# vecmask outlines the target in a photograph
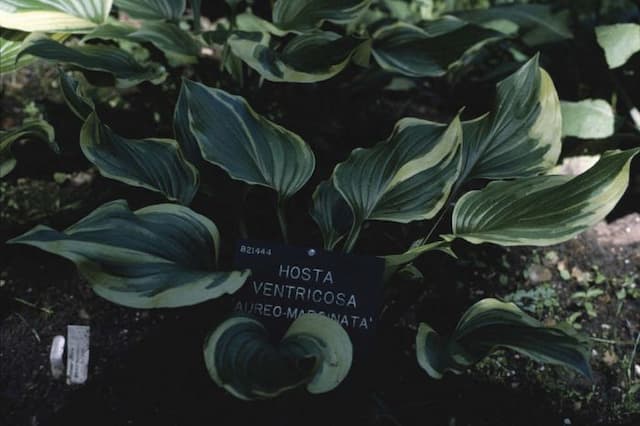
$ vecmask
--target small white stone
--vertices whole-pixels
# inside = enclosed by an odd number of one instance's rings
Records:
[[[571,419],[567,418],[566,417],[563,421],[563,424],[566,425],[571,425],[572,423]]]

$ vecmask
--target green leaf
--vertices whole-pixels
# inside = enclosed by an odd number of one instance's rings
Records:
[[[499,181],[490,183],[482,190],[469,192],[460,198],[455,207],[453,214],[453,235],[475,244],[489,242],[506,246],[521,245],[545,246],[563,242],[582,232],[602,220],[615,206],[627,188],[629,177],[630,160],[640,151],[639,149],[606,152],[596,164],[584,173],[573,178],[565,176],[541,176],[518,179],[513,181]]]
[[[98,295],[114,303],[135,308],[154,308],[188,306],[238,291],[250,274],[249,270],[225,272],[217,271],[217,258],[219,242],[219,233],[214,223],[186,207],[172,204],[154,205],[132,212],[123,199],[105,204],[86,217],[62,232],[40,225],[21,236],[9,241],[14,244],[27,244],[66,258],[73,262]]]
[[[541,44],[569,39],[573,37],[569,24],[570,20],[569,11],[565,10],[556,13],[552,13],[552,7],[548,5],[524,4],[493,7],[486,9],[478,9],[455,14],[460,18],[464,20],[484,25],[500,20],[510,21],[518,25],[522,32],[521,35],[524,42],[531,46],[536,46]]]
[[[185,159],[176,141],[168,139],[149,139],[139,140],[127,139],[117,135],[107,126],[102,124],[95,112],[87,117],[80,134],[80,145],[84,154],[98,169],[103,176],[134,186],[141,187],[161,193],[171,200],[175,200],[187,205],[191,202],[198,189],[198,170]]]
[[[478,362],[499,348],[512,349],[536,361],[568,367],[591,379],[592,375],[589,360],[590,349],[587,339],[578,335],[569,327],[548,327],[521,311],[515,304],[502,302],[495,299],[483,299],[468,309],[460,320],[452,335],[446,338],[441,336],[426,323],[421,322],[416,339],[416,348],[418,363],[432,378],[440,379],[448,370],[460,374],[467,368]]]
[[[200,170],[203,160],[200,150],[197,139],[191,131],[189,123],[189,108],[187,90],[184,84],[181,87],[174,111],[174,133],[182,151],[189,162],[193,164]]]
[[[184,13],[186,6],[186,0],[115,0],[115,4],[119,9],[125,12],[133,18],[137,19],[152,20],[167,20],[176,21],[181,18]]]
[[[562,117],[559,100],[553,82],[547,73],[538,66],[538,56],[525,63],[520,69],[497,85],[497,95],[491,112],[473,120],[463,122],[462,166],[461,181],[477,178],[500,179],[535,175],[545,172],[556,164],[561,150]]]
[[[562,101],[561,106],[563,125],[563,136],[569,136],[586,139],[591,139],[606,138],[614,134],[615,116],[613,109],[609,103],[600,99],[588,99],[576,102]]]
[[[204,351],[205,364],[212,380],[238,398],[247,400],[254,399],[272,398],[290,389],[305,386],[310,393],[322,393],[330,391],[339,385],[349,372],[352,360],[352,346],[349,337],[345,331],[337,322],[319,314],[306,314],[297,318],[291,325],[280,343],[276,347],[271,343],[265,327],[257,320],[247,316],[234,316],[219,325],[205,340]]]
[[[141,43],[148,42],[152,44],[164,53],[172,66],[195,63],[200,52],[200,46],[194,38],[187,32],[180,29],[177,25],[168,22],[154,21],[146,21],[138,28],[122,24],[109,24],[103,25],[97,28],[83,38],[84,41],[95,39],[121,39]]]
[[[470,25],[452,17],[448,17],[430,23],[423,28],[403,22],[399,22],[384,26],[374,32],[372,53],[378,64],[385,70],[411,77],[435,77],[443,75],[462,58],[464,54],[472,49],[477,49],[488,42],[500,39],[502,35],[496,31],[490,30],[474,25]]]
[[[370,7],[371,0],[278,0],[274,5],[272,19],[274,24],[282,29],[303,32],[310,31],[320,26],[323,22],[328,21],[337,24],[347,24],[356,19]]]
[[[235,32],[229,37],[228,42],[232,52],[260,74],[264,78],[270,81],[283,82],[309,83],[326,80],[334,76],[343,70],[360,49],[367,49],[367,40],[347,36],[343,37],[333,32],[318,32],[299,35],[290,40],[282,50],[278,51],[269,46],[270,38],[267,33],[257,33]]]
[[[95,109],[95,106],[92,99],[84,92],[84,87],[80,85],[78,81],[74,79],[61,70],[59,70],[59,83],[63,97],[67,105],[76,116],[84,122]]]
[[[632,23],[601,26],[595,28],[597,40],[605,53],[606,60],[610,68],[617,68],[622,66],[636,53],[640,51],[640,25]]]
[[[26,120],[21,126],[7,130],[0,130],[0,179],[8,174],[16,167],[16,161],[11,152],[11,147],[14,142],[23,139],[38,139],[47,142],[49,146],[54,152],[59,153],[59,148],[54,139],[54,129],[50,124],[43,120]]]
[[[403,265],[409,264],[424,254],[433,251],[441,251],[455,258],[457,258],[456,254],[452,251],[451,243],[447,241],[437,241],[431,243],[418,245],[414,243],[414,245],[408,250],[403,253],[382,256],[385,262],[385,270],[384,277],[385,281],[392,277]]]
[[[415,118],[404,118],[399,121],[388,139],[368,149],[359,148],[354,150],[345,162],[338,164],[334,170],[333,181],[335,186],[349,205],[353,213],[355,225],[361,224],[366,220],[379,220],[406,223],[411,221],[430,219],[442,208],[456,179],[459,169],[459,163],[456,156],[462,137],[460,122],[456,117],[449,126]]]
[[[2,28],[0,31],[0,74],[3,74],[15,71],[34,62],[37,58],[27,55],[21,56],[18,61],[18,56],[23,47],[29,42],[29,33]],[[52,39],[62,42],[70,35],[67,34],[57,33],[50,35]]]
[[[81,32],[89,30],[99,24],[104,23],[110,12],[114,0],[3,0],[0,4],[0,27],[15,29],[28,32]]]
[[[29,54],[43,59],[77,66],[83,69],[108,73],[116,79],[117,86],[125,88],[147,81],[157,84],[164,80],[166,76],[164,68],[155,64],[151,64],[144,66],[140,64],[127,52],[116,47],[101,45],[86,45],[74,47],[69,47],[46,38],[39,38],[31,43],[20,52],[19,58],[23,55]]]
[[[199,146],[203,159],[222,168],[233,178],[250,184],[266,186],[277,191],[281,199],[286,199],[294,194],[308,181],[315,167],[315,158],[311,149],[299,136],[257,114],[242,97],[231,95],[222,90],[210,88],[202,84],[184,80],[183,89],[186,96],[188,108],[189,127]],[[181,123],[181,128],[186,128],[187,124]]]
[[[337,244],[347,233],[353,222],[353,216],[349,206],[335,187],[331,179],[320,183],[314,192],[313,197],[313,207],[310,214],[321,230],[325,250],[333,250]]]
[[[191,0],[190,2],[193,15],[193,30],[198,34],[201,30],[201,6],[202,0]]]

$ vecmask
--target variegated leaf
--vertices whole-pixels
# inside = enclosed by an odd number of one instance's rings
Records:
[[[23,32],[1,28],[0,31],[0,74],[3,74],[15,71],[37,60],[37,58],[29,55],[22,55],[18,61],[18,56],[20,52],[29,41],[30,34]],[[56,33],[49,36],[54,40],[61,42],[68,38],[69,34],[60,33]]]
[[[186,7],[186,0],[115,0],[115,5],[121,10],[125,12],[133,18],[137,19],[152,20],[169,20],[176,21],[183,15]]]
[[[559,99],[552,80],[544,70],[538,67],[537,55],[514,73],[498,84],[496,97],[492,111],[474,120],[463,122],[462,160],[463,164],[460,180],[469,180],[475,178],[502,179],[536,175],[545,172],[557,163],[561,148],[562,119]]]
[[[272,17],[273,23],[281,29],[302,32],[306,32],[318,27],[324,22],[327,21],[337,24],[347,24],[356,19],[367,10],[371,3],[371,0],[278,0],[275,4]]]
[[[0,5],[0,27],[15,29],[28,32],[82,32],[87,31],[102,23],[107,19],[112,6],[113,0],[1,0]]]
[[[595,165],[584,173],[573,178],[565,176],[541,176],[518,179],[513,181],[497,181],[478,191],[471,191],[460,198],[455,207],[453,214],[453,231],[455,236],[476,244],[485,242],[489,242],[505,246],[524,245],[544,246],[563,242],[582,232],[602,220],[615,206],[627,188],[631,160],[640,150],[639,148],[625,151],[610,151],[605,153]]]
[[[172,204],[161,204],[148,207],[132,212],[125,201],[121,200],[105,204],[86,217],[62,232],[40,225],[23,235],[8,241],[13,244],[27,244],[66,258],[75,263],[81,273],[98,295],[114,303],[135,308],[154,308],[188,306],[234,292],[240,288],[249,276],[249,270],[225,272],[217,271],[217,258],[219,242],[219,233],[214,223],[186,207]]]
[[[51,149],[58,154],[59,148],[54,139],[54,129],[50,124],[43,120],[38,120],[37,119],[24,121],[21,126],[7,130],[0,130],[0,178],[4,177],[12,171],[16,165],[16,161],[11,152],[11,146],[17,141],[23,139],[38,139],[47,142]]]
[[[459,374],[497,349],[502,348],[512,349],[536,361],[568,367],[589,378],[591,377],[591,369],[589,363],[590,351],[588,341],[585,337],[580,336],[570,327],[548,327],[521,311],[515,304],[502,302],[495,299],[483,299],[468,309],[460,320],[452,335],[446,338],[442,337],[426,323],[421,323],[416,338],[416,352],[419,365],[433,378],[440,379],[448,370]]]
[[[335,187],[331,179],[320,183],[314,192],[313,197],[313,207],[310,213],[312,217],[319,227],[323,238],[324,248],[327,250],[334,250],[336,246],[348,232],[353,223],[353,216],[349,206]]]
[[[225,170],[234,179],[241,180],[250,184],[266,186],[277,191],[281,199],[286,199],[294,194],[308,181],[315,167],[315,158],[309,146],[297,135],[257,114],[242,97],[232,95],[222,90],[210,88],[202,84],[184,80],[183,88],[188,108],[189,124],[179,123],[180,128],[189,128],[198,144],[203,158]]]
[[[337,322],[319,314],[306,314],[297,318],[291,325],[279,345],[275,346],[271,343],[267,330],[259,321],[247,316],[234,316],[222,323],[207,337],[204,347],[204,356],[207,369],[212,379],[219,385],[238,398],[246,400],[272,398],[290,389],[305,386],[310,393],[322,393],[330,391],[339,385],[349,372],[352,360],[352,346],[348,334]]]
[[[76,116],[84,122],[95,109],[94,101],[84,92],[84,87],[77,81],[60,69],[59,74],[59,83],[63,97],[67,105]]]
[[[80,134],[80,145],[84,154],[98,169],[103,176],[120,181],[129,185],[140,187],[161,193],[170,200],[175,200],[186,205],[190,204],[198,189],[198,170],[185,159],[176,141],[168,139],[150,139],[136,140],[124,138],[116,134],[107,126],[101,123],[95,111],[87,117]]]

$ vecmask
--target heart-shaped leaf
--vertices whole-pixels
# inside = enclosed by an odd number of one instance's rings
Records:
[[[573,178],[565,176],[541,176],[525,178],[509,181],[498,181],[490,183],[482,190],[469,192],[460,198],[455,207],[453,214],[453,226],[454,236],[476,244],[484,242],[489,242],[505,246],[522,245],[544,246],[563,242],[586,230],[600,221],[613,209],[626,190],[629,179],[630,160],[640,151],[639,148],[625,151],[610,151],[604,154],[596,164],[584,173]]]
[[[235,316],[222,323],[207,337],[204,347],[204,356],[207,369],[211,377],[219,386],[223,387],[236,397],[247,400],[274,397],[289,389],[305,386],[310,393],[322,393],[330,391],[339,385],[349,372],[352,360],[352,346],[348,334],[337,322],[319,314],[306,314],[297,318],[291,325],[279,345],[275,346],[270,342],[268,333],[263,325],[255,319],[245,316]]]
[[[463,131],[464,137],[462,145],[463,168],[460,177],[461,181],[476,178],[501,179],[536,175],[545,172],[557,163],[561,147],[562,118],[559,100],[553,82],[547,73],[538,66],[537,55],[514,73],[498,84],[496,97],[492,111],[474,120],[463,122]]]
[[[139,140],[127,139],[116,134],[107,126],[101,123],[96,113],[92,112],[87,118],[80,133],[80,144],[84,154],[98,169],[103,176],[117,180],[129,185],[141,187],[161,193],[171,200],[176,200],[183,204],[188,205],[196,194],[198,187],[198,170],[185,159],[176,141],[168,139],[160,139],[154,138]]]
[[[222,168],[234,179],[241,180],[250,184],[266,186],[277,191],[281,199],[286,199],[294,194],[308,181],[315,167],[315,158],[309,146],[297,135],[257,114],[242,97],[232,95],[222,90],[210,88],[202,84],[184,80],[183,88],[188,108],[189,127],[199,147],[204,159]],[[187,124],[179,123],[182,129],[187,128]]]
[[[119,200],[103,205],[86,217],[62,232],[40,225],[23,235],[8,242],[15,244],[27,244],[66,258],[73,261],[97,294],[114,303],[135,308],[154,308],[188,306],[235,292],[243,285],[249,275],[249,270],[222,272],[217,270],[217,257],[219,241],[219,233],[214,223],[186,207],[172,204],[161,204],[148,207],[132,212],[125,201]]]
[[[114,0],[3,0],[0,4],[0,27],[15,29],[28,32],[81,32],[89,30],[106,20],[110,12]]]
[[[133,18],[137,19],[152,20],[169,20],[176,21],[183,15],[186,7],[186,0],[115,0],[114,3],[119,9],[125,12]]]
[[[591,369],[589,363],[589,345],[587,339],[579,335],[570,327],[548,327],[521,311],[515,304],[502,302],[495,299],[483,299],[468,309],[460,320],[452,335],[446,338],[442,337],[426,323],[421,323],[416,338],[416,350],[418,363],[432,378],[440,378],[448,371],[459,373],[483,359],[496,349],[503,348],[512,349],[539,362],[560,365],[570,368],[589,378],[591,377]]]
[[[302,32],[306,32],[318,27],[324,22],[327,21],[337,24],[347,24],[357,18],[368,9],[372,0],[278,0],[275,4],[272,17],[273,23],[281,29]]]

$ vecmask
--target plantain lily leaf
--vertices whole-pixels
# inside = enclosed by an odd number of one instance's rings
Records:
[[[353,216],[348,205],[333,184],[332,180],[328,180],[320,183],[314,192],[313,197],[313,207],[310,214],[321,230],[325,250],[333,250],[337,244],[347,233],[353,222]]]
[[[498,84],[496,98],[492,111],[474,120],[463,122],[463,132],[464,136],[462,147],[463,166],[460,181],[476,178],[501,179],[535,175],[545,172],[556,164],[561,150],[562,117],[559,100],[552,80],[544,70],[538,67],[538,56],[529,61],[513,74]]]
[[[347,24],[356,19],[369,8],[372,0],[279,0],[274,4],[272,19],[274,24],[281,29],[302,32],[306,32],[318,27],[324,22],[327,21],[337,24]]]
[[[565,40],[574,37],[569,26],[570,21],[569,10],[564,10],[554,13],[551,6],[534,4],[516,4],[504,6],[494,6],[487,9],[476,9],[455,14],[462,19],[487,26],[500,20],[512,22],[520,28],[522,40],[531,47],[551,42]]]
[[[219,325],[205,340],[204,356],[207,369],[212,379],[219,385],[238,398],[247,400],[254,399],[272,398],[290,389],[305,386],[310,393],[325,393],[337,387],[349,372],[352,360],[352,346],[348,334],[337,322],[319,314],[304,314],[293,322],[278,346],[271,345],[266,328],[257,320],[247,316],[234,316]]]
[[[456,179],[459,169],[457,153],[462,137],[460,122],[456,117],[449,126],[413,118],[404,118],[398,122],[388,140],[368,149],[355,149],[345,162],[337,165],[334,171],[333,180],[335,186],[349,205],[354,215],[354,223],[357,227],[366,220],[379,220],[406,223],[411,221],[428,219],[434,216],[444,204]]]
[[[13,143],[21,139],[38,139],[47,142],[50,147],[54,152],[59,153],[59,147],[54,139],[54,129],[50,124],[43,120],[27,120],[19,127],[7,130],[0,130],[0,179],[8,174],[16,167],[16,161],[11,152],[11,147]]]
[[[117,86],[125,88],[147,81],[157,84],[164,80],[166,74],[163,67],[153,64],[145,66],[140,64],[127,52],[116,47],[100,45],[88,45],[73,47],[69,47],[46,38],[39,38],[31,43],[20,52],[18,59],[24,55],[28,54],[44,59],[77,66],[83,69],[109,73],[116,79]]]
[[[429,244],[417,245],[412,247],[404,253],[383,256],[385,261],[385,275],[388,275],[401,266],[412,262],[425,253],[436,250],[446,253],[455,258],[456,256],[451,247],[451,243],[447,241],[437,241]]]
[[[290,31],[280,29],[272,23],[259,17],[252,13],[248,12],[244,12],[235,16],[236,29],[243,32],[254,32],[267,33],[278,36],[286,36]]]
[[[460,320],[452,335],[446,338],[441,336],[427,324],[421,322],[416,339],[416,348],[418,363],[431,377],[439,379],[448,371],[459,373],[483,359],[496,349],[505,348],[514,350],[539,362],[565,366],[574,370],[591,379],[591,369],[589,363],[590,350],[587,339],[579,335],[570,327],[548,327],[521,311],[515,304],[502,302],[495,299],[483,299],[468,309]]]
[[[448,17],[431,23],[423,28],[403,22],[399,22],[384,26],[374,32],[372,53],[378,64],[385,70],[411,77],[434,77],[443,75],[462,58],[464,54],[473,48],[478,48],[491,41],[500,39],[502,35],[498,32],[473,25],[467,24],[453,17]]]
[[[191,131],[189,125],[189,108],[187,94],[187,90],[184,84],[181,87],[174,112],[174,132],[181,149],[187,160],[193,164],[199,169],[204,160],[203,160],[197,140]]]
[[[154,21],[146,21],[138,28],[122,24],[106,24],[97,28],[85,36],[83,40],[100,39],[119,39],[142,43],[149,42],[163,52],[172,66],[195,63],[200,52],[200,46],[194,38],[188,33],[180,29],[177,25],[168,22]]]
[[[35,57],[27,55],[21,56],[18,61],[18,56],[25,44],[29,42],[29,33],[1,28],[0,31],[0,74],[3,74],[15,71],[37,60]],[[61,42],[68,38],[69,34],[57,33],[50,35],[52,39]]]
[[[87,118],[81,130],[80,137],[81,148],[86,158],[95,165],[103,176],[120,181],[129,185],[140,187],[161,193],[171,200],[176,200],[183,204],[188,205],[196,194],[198,187],[198,170],[185,159],[176,141],[168,139],[151,139],[137,140],[127,139],[117,135],[107,126],[101,123],[94,111]]]
[[[133,18],[137,19],[152,20],[170,20],[175,21],[181,18],[185,11],[186,5],[186,0],[115,0],[115,5],[121,10],[125,12]]]
[[[576,102],[561,101],[561,107],[563,122],[563,136],[569,136],[586,139],[591,139],[606,138],[614,134],[615,116],[614,112],[611,106],[607,101],[599,99],[588,99]]]
[[[277,191],[281,199],[286,199],[294,194],[308,181],[315,167],[315,158],[311,149],[299,136],[268,120],[256,113],[242,97],[231,95],[222,90],[210,88],[202,84],[184,80],[183,87],[187,102],[189,121],[188,125],[199,146],[203,159],[222,168],[233,178],[250,184],[266,186]],[[181,128],[187,128],[187,123],[180,123]]]
[[[347,36],[343,37],[333,32],[316,32],[299,35],[290,40],[281,52],[275,50],[268,45],[269,39],[268,33],[255,33],[235,32],[228,38],[228,43],[233,53],[262,76],[269,81],[307,83],[326,80],[334,76],[343,70],[360,49],[367,49],[367,40]]]
[[[489,242],[506,246],[521,245],[545,246],[566,241],[604,219],[617,203],[625,191],[628,184],[631,159],[639,152],[640,148],[630,150],[606,152],[596,164],[584,173],[573,178],[565,176],[540,176],[508,181],[492,182],[482,190],[469,192],[460,198],[455,207],[453,214],[453,230],[455,236],[476,244],[484,242]]]
[[[98,295],[114,303],[135,308],[154,308],[188,306],[235,292],[243,285],[249,274],[249,270],[241,271],[221,272],[216,270],[219,239],[219,233],[214,223],[186,207],[172,204],[154,205],[132,212],[124,200],[118,200],[104,205],[62,232],[40,225],[23,235],[8,241],[14,244],[27,244],[66,258],[73,262]]]
[[[74,79],[61,70],[59,70],[59,83],[63,97],[67,105],[75,115],[84,122],[95,109],[95,106],[92,99],[85,93],[83,88],[78,81]]]
[[[107,19],[112,6],[113,0],[2,0],[0,4],[0,27],[15,29],[28,32],[83,32],[89,30],[102,23]]]
[[[632,23],[625,23],[613,25],[599,26],[595,28],[598,43],[604,51],[609,68],[617,68],[622,66],[635,54],[640,51],[640,24]]]

